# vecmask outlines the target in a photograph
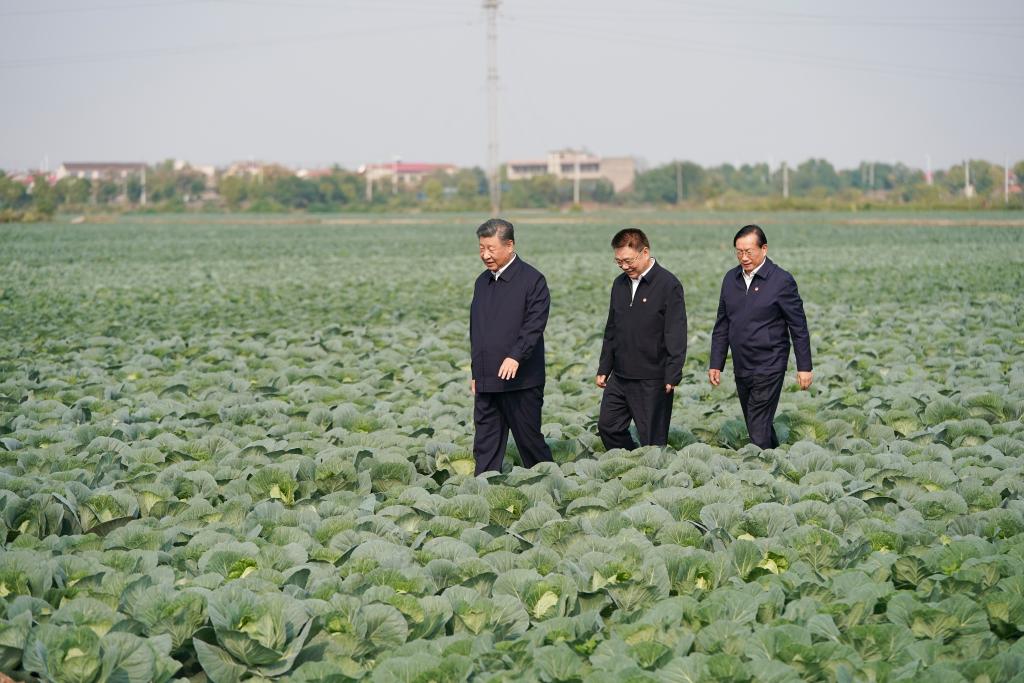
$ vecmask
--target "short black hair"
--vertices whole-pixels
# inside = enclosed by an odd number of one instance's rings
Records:
[[[761,227],[755,224],[750,224],[741,228],[736,234],[733,241],[734,247],[738,239],[751,234],[756,234],[758,238],[758,247],[764,247],[767,243],[767,239],[765,234]]]
[[[630,247],[640,252],[644,248],[650,248],[649,240],[643,231],[635,228],[624,228],[616,233],[612,239],[611,246],[614,250],[625,247]]]
[[[491,218],[480,225],[477,229],[476,233],[478,238],[492,237],[497,236],[500,240],[514,242],[514,226],[509,222],[503,219],[497,218]]]

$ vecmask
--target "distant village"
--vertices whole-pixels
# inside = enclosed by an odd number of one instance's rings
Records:
[[[484,211],[496,205],[506,209],[584,208],[594,205],[648,205],[741,210],[812,209],[855,210],[875,207],[1024,209],[1020,178],[1024,177],[1024,161],[1003,165],[971,159],[945,169],[916,169],[900,163],[864,162],[853,168],[837,169],[825,159],[809,159],[790,168],[785,162],[774,167],[765,163],[703,167],[690,161],[677,161],[650,168],[634,157],[603,157],[588,150],[568,148],[549,152],[544,158],[511,160],[500,165],[496,185],[480,167],[463,168],[450,163],[402,161],[364,164],[352,171],[341,167],[297,168],[251,160],[219,168],[175,159],[158,163],[65,161],[58,168],[0,173],[0,221],[34,220],[60,212],[77,213],[118,210],[166,211],[217,210],[270,212],[289,211],[366,211],[383,210]]]
[[[613,193],[622,193],[632,189],[637,172],[637,161],[630,157],[602,157],[583,150],[565,149],[549,153],[546,158],[510,161],[502,167],[503,180],[510,182],[529,180],[539,176],[548,176],[556,180],[574,183],[578,189],[604,181]],[[152,180],[155,167],[142,162],[123,162],[65,161],[53,171],[46,169],[9,173],[7,177],[30,189],[43,177],[52,187],[69,178],[89,181],[94,203],[99,202],[100,188],[111,183],[118,192],[106,191],[103,203],[146,204],[153,199],[152,192],[147,192],[147,175]],[[222,198],[218,190],[226,180],[237,179],[259,183],[287,177],[311,181],[340,174],[352,174],[340,167],[293,169],[279,164],[256,161],[237,162],[222,168],[209,165],[196,165],[183,160],[173,160],[156,166],[201,181],[192,183],[196,191],[183,197],[186,202],[212,202]],[[364,202],[373,202],[375,193],[392,194],[412,192],[423,189],[425,182],[433,178],[440,182],[443,190],[460,171],[482,174],[481,169],[463,169],[448,163],[410,162],[396,160],[388,163],[370,163],[360,166],[353,174],[362,181]]]

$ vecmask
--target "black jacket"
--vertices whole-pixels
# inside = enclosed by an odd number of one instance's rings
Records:
[[[642,277],[634,297],[631,296],[631,281],[625,273],[620,274],[612,283],[609,310],[597,375],[613,374],[624,379],[660,379],[666,384],[677,385],[681,380],[687,345],[687,323],[683,286],[675,276],[656,261],[650,271]]]
[[[802,301],[794,277],[767,258],[747,289],[742,276],[740,265],[727,272],[723,280],[717,317],[712,336],[710,368],[722,370],[730,347],[733,355],[733,368],[737,377],[774,374],[785,371],[788,363],[791,336],[799,371],[812,371],[810,340]]]
[[[470,315],[470,336],[472,363],[472,374],[478,393],[509,391],[541,386],[545,383],[544,347],[543,334],[549,314],[550,296],[544,276],[517,256],[496,281],[491,271],[484,271],[476,280]],[[507,356],[520,362],[516,377],[508,381],[498,378],[498,369]]]

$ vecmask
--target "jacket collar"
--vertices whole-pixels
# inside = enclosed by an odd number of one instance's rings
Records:
[[[499,279],[510,282],[521,269],[523,264],[522,258],[516,254],[515,257],[501,273],[496,279],[493,274],[489,270],[487,273],[491,281]]]
[[[659,273],[663,269],[658,261],[657,262],[656,258],[650,269],[646,274],[641,276],[640,281],[654,282],[657,278]],[[631,280],[627,274],[624,271],[619,277],[623,282],[628,284]]]
[[[778,267],[771,259],[766,257],[764,262],[760,268],[754,276],[755,279],[759,277],[766,280],[769,279]],[[743,275],[742,266],[738,265],[733,269],[735,279],[742,284],[743,282]]]

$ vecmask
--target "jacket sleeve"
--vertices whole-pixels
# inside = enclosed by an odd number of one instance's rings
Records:
[[[608,375],[612,373],[615,326],[614,306],[612,301],[610,301],[607,320],[605,327],[597,374],[600,375]],[[612,289],[611,299],[613,300],[614,294],[614,283]]]
[[[544,277],[540,275],[529,289],[526,295],[525,310],[522,325],[515,343],[508,356],[520,362],[530,358],[538,341],[542,336],[549,316],[550,300],[550,294]]]
[[[725,303],[725,282],[723,282],[715,325],[712,333],[709,369],[723,370],[728,353],[729,331],[730,326]]]
[[[687,347],[687,322],[684,290],[682,284],[677,281],[673,285],[668,296],[665,314],[664,341],[666,356],[664,383],[675,386],[681,382]]]
[[[810,338],[802,300],[799,294],[795,280],[790,276],[779,297],[779,303],[792,340],[798,371],[807,372],[812,370]]]

